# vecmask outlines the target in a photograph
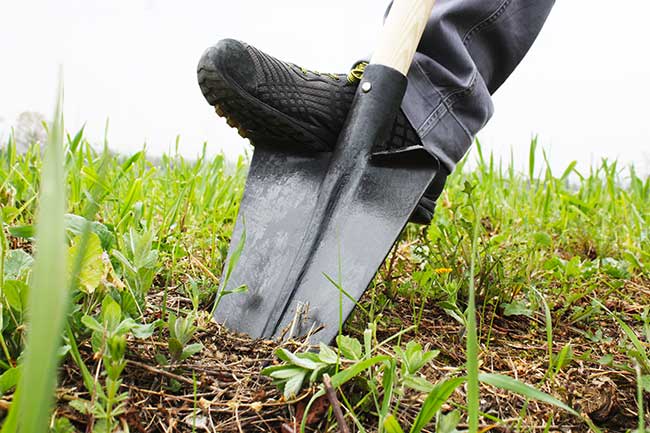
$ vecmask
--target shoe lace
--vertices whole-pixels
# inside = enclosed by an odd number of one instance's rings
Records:
[[[348,82],[352,84],[357,83],[362,80],[361,79],[365,70],[368,65],[368,62],[359,62],[352,68],[347,77]]]
[[[306,75],[310,73],[319,76],[326,76],[335,80],[339,82],[340,78],[338,75],[331,73],[324,73],[314,70],[310,70],[300,66],[296,65],[293,65],[300,69],[303,74]]]

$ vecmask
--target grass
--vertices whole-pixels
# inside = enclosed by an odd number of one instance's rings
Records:
[[[358,431],[401,432],[507,429],[526,432],[538,429],[644,429],[650,376],[650,314],[647,307],[650,294],[650,180],[606,160],[586,173],[576,172],[574,164],[555,175],[533,141],[526,174],[479,151],[475,169],[462,164],[450,179],[429,228],[409,226],[333,348],[309,348],[300,342],[278,345],[244,340],[209,322],[246,174],[246,160],[230,163],[221,156],[188,161],[176,154],[149,161],[143,151],[124,157],[90,147],[82,131],[64,138],[59,115],[44,160],[37,145],[18,155],[11,139],[0,151],[0,200],[2,223],[0,274],[2,331],[0,341],[0,408],[5,411],[3,431],[38,431],[138,431],[138,427],[151,431],[236,431],[299,428],[337,431],[336,421],[323,403],[322,376],[327,373],[338,392],[346,421]],[[49,410],[57,362],[61,361],[55,411]],[[212,379],[230,372],[237,380]]]
[[[60,85],[53,123],[51,127],[44,165],[42,171],[41,189],[42,193],[38,210],[39,222],[36,228],[36,247],[38,252],[33,266],[33,277],[28,298],[29,310],[26,317],[28,330],[25,347],[24,358],[21,364],[20,382],[16,391],[17,403],[12,407],[2,431],[10,432],[16,430],[26,433],[35,433],[44,431],[47,427],[56,384],[56,373],[62,337],[62,331],[68,306],[64,223],[65,201],[65,187],[63,179],[63,141],[64,129],[62,113],[63,90]]]

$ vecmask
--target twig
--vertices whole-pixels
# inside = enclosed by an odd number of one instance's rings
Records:
[[[197,258],[190,254],[191,261],[196,265],[204,272],[216,283],[220,283],[220,279],[215,276],[204,264],[200,262]]]
[[[162,375],[175,380],[189,384],[194,385],[195,381],[182,376],[181,376],[156,368],[150,366],[136,361],[131,360],[127,360],[127,363],[146,370],[150,372]],[[196,382],[199,387],[202,386],[201,380]]]
[[[323,382],[326,391],[327,397],[331,405],[338,424],[340,433],[350,433],[350,429],[345,421],[343,413],[335,391],[332,386],[331,380],[329,374],[323,374]]]

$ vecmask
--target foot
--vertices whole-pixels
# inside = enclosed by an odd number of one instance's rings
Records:
[[[333,150],[349,111],[366,63],[360,63],[348,74],[332,74],[313,71],[274,58],[242,42],[227,39],[208,49],[203,55],[198,66],[198,80],[202,93],[210,105],[214,106],[218,115],[226,118],[229,125],[238,129],[240,135],[249,139],[254,146],[274,146],[302,152],[322,152]],[[402,149],[422,146],[421,140],[402,112],[400,111],[395,122],[390,140],[380,150]],[[437,175],[438,182],[433,182],[412,218],[417,223],[429,223],[435,202],[441,191],[440,181]]]

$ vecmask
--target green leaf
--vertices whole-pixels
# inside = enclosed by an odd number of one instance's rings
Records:
[[[515,316],[519,316],[532,317],[533,313],[531,309],[529,308],[528,303],[522,300],[518,300],[514,299],[511,303],[504,303],[500,305],[504,308],[504,315],[508,317]]]
[[[327,364],[335,364],[338,362],[338,358],[337,353],[328,346],[321,342],[320,344],[319,359],[323,362]]]
[[[536,245],[539,246],[546,247],[550,247],[552,244],[552,240],[551,236],[547,233],[543,232],[537,232],[533,234],[533,239]]]
[[[305,373],[307,371],[304,369],[299,367],[287,365],[271,367],[270,368],[263,370],[264,374],[269,376],[275,379],[288,379],[292,377],[297,374]]]
[[[16,250],[11,250],[7,252],[4,265],[4,274],[5,279],[12,279],[16,280],[23,279],[27,272],[31,270],[34,260],[31,255],[20,249]]]
[[[434,385],[432,384],[424,378],[419,376],[407,375],[403,380],[404,385],[410,388],[420,392],[426,393],[430,393],[434,389]]]
[[[604,273],[613,278],[618,279],[627,279],[631,276],[629,270],[628,272],[629,265],[626,261],[613,259],[614,258],[605,258],[601,260],[601,269]]]
[[[84,124],[71,141],[69,136],[68,135],[69,152],[71,153],[75,153],[78,147],[81,142],[83,137],[83,133],[85,128],[85,124]]]
[[[81,235],[75,238],[72,246],[69,251],[68,260],[69,272],[71,272],[78,259],[78,255],[82,255],[81,260],[81,264],[77,278],[80,289],[88,294],[92,294],[102,281],[106,274],[106,267],[102,258],[103,251],[99,237],[93,233],[89,233],[85,248],[83,252],[79,250],[81,243]]]
[[[115,236],[105,225],[96,221],[92,222],[81,216],[72,214],[66,214],[65,216],[66,230],[75,237],[80,236],[88,226],[91,233],[95,234],[100,240],[102,249],[108,251],[112,248],[115,242]]]
[[[223,296],[235,294],[246,293],[248,292],[248,288],[247,285],[242,285],[232,290],[223,290],[222,293]]]
[[[76,429],[74,427],[71,423],[69,419],[65,418],[56,418],[54,425],[50,433],[76,433]]]
[[[102,302],[102,309],[101,314],[102,320],[108,330],[112,331],[116,330],[121,322],[122,316],[121,309],[119,305],[110,295],[106,295]]]
[[[183,346],[181,342],[177,339],[172,337],[170,337],[168,341],[168,347],[170,354],[174,359],[178,360],[181,358],[183,350]]]
[[[346,369],[338,373],[331,377],[332,386],[336,388],[341,386],[364,371],[368,369],[378,363],[386,361],[390,359],[390,357],[384,355],[380,355],[372,358],[361,361]]]
[[[302,370],[302,373],[297,373],[286,381],[283,394],[286,399],[290,399],[296,396],[300,391],[306,375],[306,371]]]
[[[242,219],[242,229],[241,236],[229,260],[224,279],[223,286],[226,287],[230,279],[231,275],[239,261],[242,253],[245,247],[246,239],[246,224],[245,219]]]
[[[9,227],[8,230],[11,235],[18,238],[27,239],[31,239],[35,237],[34,229],[34,225],[26,225],[24,226],[19,226]]]
[[[169,326],[170,335],[175,338],[184,346],[191,338],[196,329],[194,325],[194,318],[191,314],[186,317],[176,317],[172,314],[170,314],[168,328]]]
[[[650,353],[648,353],[644,343],[642,343],[632,328],[626,323],[622,320],[616,315],[599,302],[597,303],[603,308],[617,321],[619,325],[630,340],[634,348],[635,356],[637,360],[642,366],[645,371],[650,371]]]
[[[281,365],[275,365],[267,367],[261,370],[260,373],[262,375],[271,377],[271,374],[277,371],[279,371],[288,368],[294,368],[285,364]]]
[[[645,376],[641,376],[640,385],[645,392],[650,392],[650,375],[643,375]]]
[[[384,422],[384,428],[386,432],[387,433],[405,433],[399,424],[399,423],[392,414],[391,414],[386,417],[386,418]]]
[[[574,277],[580,275],[581,268],[581,264],[580,257],[576,256],[573,257],[573,258],[566,263],[565,272],[565,276],[568,277]]]
[[[182,350],[181,359],[182,360],[186,359],[198,353],[203,350],[203,344],[201,343],[195,343],[185,346],[186,347]]]
[[[126,256],[125,256],[119,251],[114,249],[111,251],[111,255],[116,258],[121,266],[128,272],[133,275],[136,275],[138,271],[137,270],[129,260]]]
[[[555,365],[555,370],[556,374],[563,368],[569,365],[573,360],[573,350],[571,344],[566,344],[557,355],[553,357],[553,365]]]
[[[139,339],[145,339],[151,337],[156,328],[162,324],[162,321],[158,320],[149,324],[140,324],[136,323],[132,328],[131,331],[134,336]]]
[[[455,410],[447,414],[440,414],[438,422],[436,428],[436,433],[458,433],[458,427],[461,418],[461,414],[459,410]]]
[[[380,411],[380,415],[385,420],[389,414],[391,403],[395,390],[394,383],[397,373],[396,361],[394,359],[384,362],[382,385],[384,392],[382,403]]]
[[[453,378],[436,384],[425,400],[421,409],[417,416],[409,433],[420,433],[429,423],[455,390],[466,381],[466,377],[460,377],[458,378]]]
[[[87,415],[91,413],[92,413],[92,408],[93,406],[91,402],[87,400],[78,398],[79,399],[72,400],[68,403],[71,407],[82,414]]]
[[[69,308],[68,301],[69,287],[66,270],[66,243],[64,225],[64,213],[67,206],[65,196],[66,187],[64,169],[63,140],[64,133],[62,109],[63,90],[60,82],[57,101],[57,106],[53,120],[41,174],[41,184],[37,216],[35,249],[37,253],[29,297],[29,319],[26,325],[28,331],[23,360],[21,377],[12,406],[3,426],[3,432],[16,427],[22,433],[42,433],[48,429],[56,384],[57,368],[60,359],[57,355],[61,342],[62,331]],[[13,424],[13,418],[17,417],[18,425]]]
[[[23,312],[26,307],[28,294],[29,290],[29,286],[25,283],[21,281],[17,280],[5,280],[4,285],[4,294],[6,298],[9,305],[15,310],[19,312]]]
[[[361,359],[363,355],[361,343],[357,340],[353,338],[343,335],[339,335],[336,339],[337,345],[340,350],[342,355],[347,358],[353,360],[357,360]]]
[[[0,396],[2,396],[17,385],[20,378],[21,366],[10,368],[0,375]]]
[[[130,318],[129,318],[122,320],[112,331],[113,334],[122,336],[125,335],[130,332],[133,328],[137,326],[137,324],[134,319]]]
[[[572,161],[567,167],[560,178],[563,181],[567,179],[569,175],[573,172],[577,164],[577,161]]]
[[[573,415],[580,417],[580,414],[563,402],[549,395],[511,377],[497,374],[484,373],[479,375],[479,380],[483,383],[511,392],[521,395],[530,399],[532,399],[552,405],[562,409]]]
[[[102,333],[104,332],[104,327],[94,318],[90,316],[86,315],[84,315],[81,319],[82,324],[87,328],[95,332]]]
[[[555,256],[545,261],[543,266],[545,270],[551,271],[560,269],[563,270],[566,266],[566,261],[559,257]]]
[[[309,359],[301,354],[295,354],[283,348],[282,348],[275,352],[277,354],[279,353],[283,356],[279,356],[279,357],[289,363],[302,368],[309,370],[314,370],[322,367],[322,364]]]

